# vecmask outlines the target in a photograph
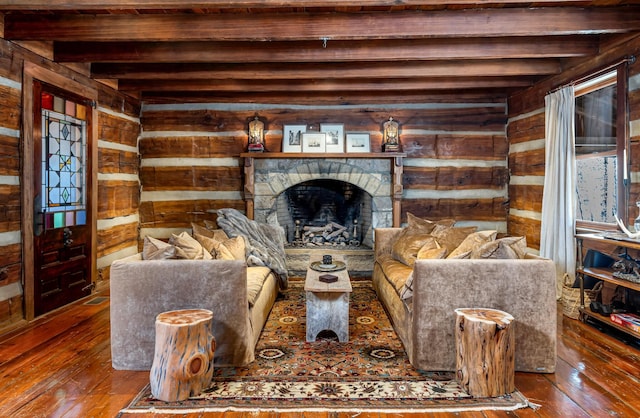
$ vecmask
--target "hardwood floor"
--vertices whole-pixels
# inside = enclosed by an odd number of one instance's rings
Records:
[[[85,304],[95,298],[109,295],[99,293],[39,319],[25,328],[8,333],[0,337],[0,417],[115,417],[148,382],[148,372],[115,371],[111,368],[109,337],[109,298],[98,304]],[[493,411],[420,415],[425,416],[480,417],[640,417],[640,342],[633,340],[627,343],[598,331],[593,326],[559,316],[559,338],[557,371],[553,374],[516,373],[516,387],[533,403],[541,405],[537,410],[526,408],[511,412]],[[346,413],[254,413],[228,412],[223,414],[178,414],[184,417],[243,417],[248,416],[298,418],[348,417]],[[362,418],[384,417],[388,414],[367,413],[357,415]],[[127,417],[159,417],[159,414],[128,414]]]

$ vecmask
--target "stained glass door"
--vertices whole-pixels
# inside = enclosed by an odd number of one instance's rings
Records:
[[[37,92],[34,102],[38,111],[34,119],[36,149],[34,153],[35,180],[34,191],[34,221],[35,263],[34,304],[36,316],[50,311],[91,293],[91,246],[91,230],[89,224],[88,194],[90,190],[88,161],[90,122],[90,108],[83,100],[50,90],[41,85],[33,90]]]

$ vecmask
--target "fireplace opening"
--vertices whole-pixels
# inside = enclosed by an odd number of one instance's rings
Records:
[[[277,198],[277,211],[278,223],[284,227],[287,235],[288,247],[351,247],[370,246],[371,241],[372,205],[371,195],[359,187],[347,182],[328,179],[317,179],[294,185],[283,191]]]

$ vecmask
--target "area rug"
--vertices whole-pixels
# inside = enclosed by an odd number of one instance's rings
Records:
[[[453,412],[487,410],[513,410],[529,406],[525,397],[517,391],[501,397],[478,399],[468,395],[449,372],[426,372],[414,369],[410,364],[402,346],[368,280],[352,281],[353,289],[350,301],[349,341],[340,343],[333,331],[323,331],[313,343],[306,343],[305,294],[302,281],[292,281],[289,288],[276,302],[258,342],[256,361],[245,368],[216,368],[210,388],[200,395],[181,402],[165,402],[154,399],[148,386],[142,390],[122,413],[189,413],[225,411],[317,411],[409,413],[426,412]]]

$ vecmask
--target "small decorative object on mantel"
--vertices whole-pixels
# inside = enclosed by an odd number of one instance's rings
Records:
[[[264,143],[264,123],[260,121],[258,116],[256,115],[253,120],[249,123],[248,152],[262,152],[265,150]]]
[[[319,281],[323,282],[324,283],[333,283],[338,281],[338,277],[334,275],[330,274],[323,274],[318,277]]]
[[[390,117],[388,121],[383,124],[383,142],[382,147],[384,152],[397,152],[400,150],[399,135],[399,124]]]

